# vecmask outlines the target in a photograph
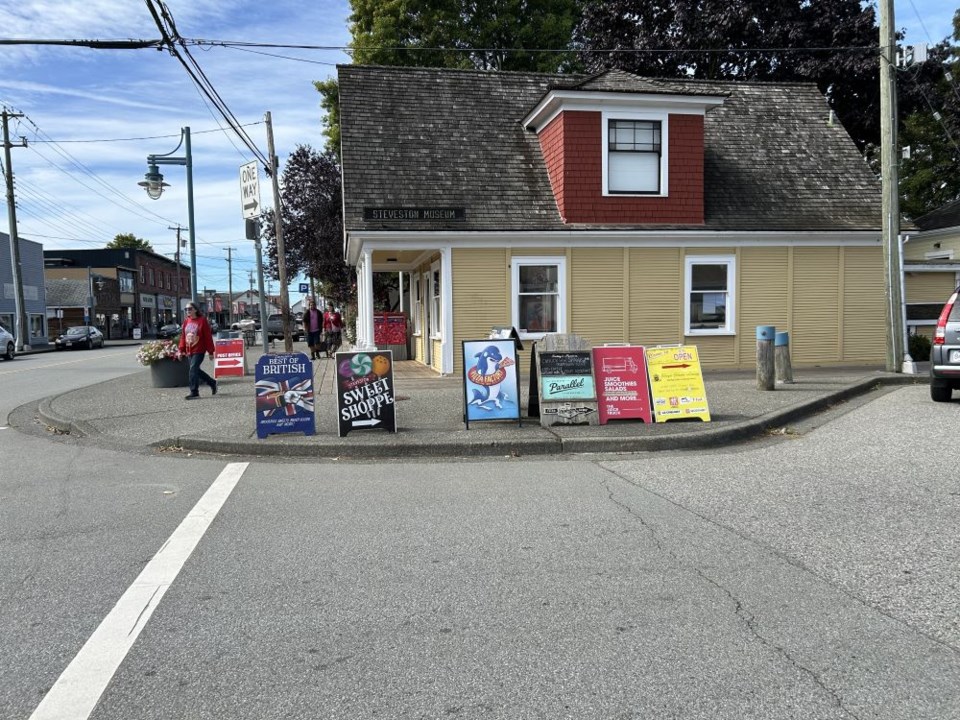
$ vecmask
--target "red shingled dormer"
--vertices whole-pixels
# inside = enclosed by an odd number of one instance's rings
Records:
[[[625,73],[609,71],[576,86],[551,89],[523,121],[524,127],[537,133],[560,215],[565,223],[703,225],[704,219],[704,117],[707,110],[721,104],[725,98],[681,92],[658,81],[644,81],[643,92],[637,92],[638,77],[629,76],[630,91],[623,90]]]

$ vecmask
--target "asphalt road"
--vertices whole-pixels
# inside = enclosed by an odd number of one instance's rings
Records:
[[[921,386],[905,387],[817,418],[790,435],[719,451],[569,459],[376,464],[232,463],[222,458],[130,455],[90,447],[73,438],[0,430],[0,716],[4,718],[625,718],[960,718],[960,540],[956,531],[960,490],[947,443],[960,403],[934,404]],[[84,382],[96,374],[132,370],[106,352],[85,362],[23,373],[36,390],[5,400],[9,363],[0,363],[0,420],[14,403],[39,398],[51,383]],[[126,642],[112,672],[103,659]]]

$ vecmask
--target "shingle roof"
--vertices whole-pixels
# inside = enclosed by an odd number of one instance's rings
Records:
[[[74,279],[47,279],[45,283],[46,301],[49,308],[62,307],[66,308],[87,307],[89,287],[86,281]]]
[[[922,230],[926,231],[960,226],[960,200],[956,200],[940,207],[922,216],[915,219],[915,225]]]
[[[536,134],[524,130],[519,122],[551,88],[563,87],[584,90],[654,92],[728,96],[723,106],[708,111],[705,122],[705,229],[790,231],[875,229],[880,226],[880,185],[840,123],[828,124],[829,107],[815,86],[806,84],[746,83],[643,79],[618,70],[595,77],[340,65],[339,70],[346,230],[369,229],[553,230],[570,229],[559,216]],[[363,207],[466,207],[466,221],[445,223],[363,221]]]

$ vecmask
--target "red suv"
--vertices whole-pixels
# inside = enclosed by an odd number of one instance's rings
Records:
[[[939,317],[934,335],[930,358],[931,363],[930,390],[932,400],[939,402],[946,402],[950,400],[954,389],[960,388],[960,305],[957,301],[960,288],[956,289],[944,306]]]

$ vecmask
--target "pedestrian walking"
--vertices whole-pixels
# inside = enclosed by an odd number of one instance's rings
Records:
[[[215,348],[211,328],[206,318],[199,314],[197,306],[192,303],[186,306],[187,317],[182,328],[179,343],[179,351],[186,356],[189,363],[189,380],[190,394],[186,396],[187,400],[199,398],[199,385],[201,380],[211,388],[213,396],[217,394],[217,381],[202,370],[201,365],[205,355],[209,354],[212,361],[215,355]]]
[[[328,302],[326,306],[326,311],[323,316],[323,322],[324,338],[326,345],[326,357],[333,358],[334,354],[341,344],[343,326],[343,322],[340,313],[336,312],[332,302]]]
[[[323,314],[316,308],[316,300],[312,298],[309,301],[307,310],[304,314],[302,320],[304,333],[307,339],[307,343],[311,351],[311,360],[319,359],[324,349],[321,344],[321,336],[323,329]]]

